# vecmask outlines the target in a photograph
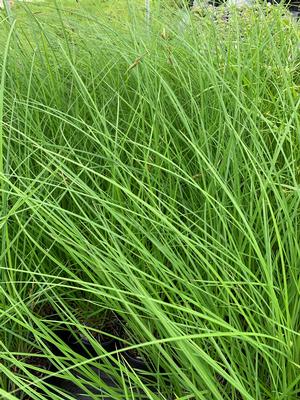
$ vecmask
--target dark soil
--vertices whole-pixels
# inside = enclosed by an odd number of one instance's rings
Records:
[[[99,321],[99,319],[94,317],[81,322],[85,325],[91,336],[96,339],[99,343],[103,343],[108,342],[112,340],[116,340],[122,337],[123,331],[123,326],[122,322],[119,317],[114,314],[110,314],[108,317],[107,314],[104,321]],[[88,343],[88,339],[81,332],[77,335],[82,339],[84,343]]]
[[[24,358],[19,358],[26,366],[28,370],[30,370],[31,374],[37,378],[42,379],[46,377],[46,371],[50,371],[51,367],[52,367],[51,363],[48,358],[42,355],[42,353],[36,352],[36,354],[34,349],[33,354]],[[19,389],[19,391],[15,386],[14,390],[16,390],[15,396],[23,400],[32,400],[32,398]],[[14,373],[18,375],[22,375],[24,373],[16,365],[12,369]],[[35,394],[39,390],[35,387],[31,387]]]
[[[43,378],[45,376],[45,372],[36,370],[35,367],[40,369],[46,371],[50,370],[51,366],[51,364],[48,358],[44,357],[34,356],[35,355],[31,356],[26,359],[26,363],[32,374],[39,378]],[[34,368],[29,368],[32,366]]]
[[[42,371],[49,371],[51,368],[51,363],[49,359],[41,353],[38,351],[33,350],[33,354],[22,359],[19,356],[19,360],[23,362],[33,375],[39,378],[43,378],[45,376],[45,372]],[[16,365],[12,367],[12,371],[16,374],[22,375],[22,371]],[[39,369],[41,370],[35,370],[37,369],[35,368]]]
[[[44,303],[38,310],[34,310],[38,316],[39,316],[46,319],[50,319],[56,318],[58,317],[57,313],[54,308],[50,303]]]

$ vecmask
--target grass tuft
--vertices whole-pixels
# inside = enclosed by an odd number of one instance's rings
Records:
[[[125,24],[113,25],[90,13],[97,8],[91,3],[79,12],[56,2],[15,8],[13,27],[3,16],[0,45],[2,76],[0,94],[1,257],[0,336],[0,394],[3,399],[71,399],[56,384],[71,381],[92,398],[100,398],[99,388],[113,399],[142,399],[293,400],[300,395],[299,208],[299,131],[299,27],[280,7],[255,7],[241,11],[232,9],[228,20],[224,20],[224,8],[201,15],[196,11],[190,15],[190,22],[182,31],[179,14],[170,8],[154,8],[151,29],[146,31],[140,10]],[[123,346],[111,351],[106,351],[95,337],[105,332],[105,322],[110,315],[118,316],[126,333],[120,338],[114,330],[110,335],[119,339]],[[138,373],[122,357],[129,350],[139,353],[151,365],[150,372]],[[89,339],[93,350],[84,357],[62,339],[61,332],[75,340],[84,337]],[[93,327],[85,325],[87,320],[98,321]],[[50,369],[42,369],[46,359]]]

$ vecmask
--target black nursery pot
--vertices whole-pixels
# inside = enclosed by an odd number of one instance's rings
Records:
[[[83,322],[87,331],[89,331],[89,335],[94,339],[93,342],[95,341],[99,343],[106,352],[112,352],[119,348],[120,344],[117,338],[122,336],[122,329],[123,331],[122,322],[120,317],[113,313],[106,316],[104,321],[98,321],[97,319],[93,319],[87,318],[87,320]],[[91,355],[94,356],[98,355],[89,338],[77,330],[76,334],[70,333],[67,342],[70,347],[75,351],[83,356],[87,357]],[[97,328],[96,330],[91,328]]]
[[[63,321],[59,320],[58,316],[55,318],[60,322],[55,324],[53,331],[59,339],[55,342],[47,343],[54,355],[61,356],[64,354],[60,349],[59,342],[63,342],[75,352],[87,358],[93,356],[98,356],[97,352],[89,339],[89,337],[93,338],[93,343],[98,342],[107,353],[112,352],[121,347],[117,338],[122,336],[122,320],[116,315],[114,314],[101,323],[97,320],[88,319],[85,321],[81,322],[89,333],[86,337],[75,325],[71,326]],[[101,330],[103,333],[97,332]],[[97,328],[96,330],[92,328]]]
[[[70,334],[69,335],[66,341],[70,348],[79,354],[85,357],[93,356],[97,356],[95,349],[89,340],[78,332],[77,336]],[[111,352],[117,349],[118,344],[115,338],[110,338],[112,337],[102,335],[101,337],[95,337],[95,341],[96,339],[106,352]]]
[[[129,365],[131,367],[138,370],[150,372],[151,370],[150,366],[149,365],[146,360],[141,357],[137,351],[129,350],[122,353],[125,360]]]
[[[70,335],[70,333],[67,329],[67,327],[64,327],[62,324],[59,329],[56,329],[53,331],[60,340],[64,343],[68,344],[68,339]],[[46,342],[47,346],[51,349],[52,353],[56,356],[63,356],[64,354],[59,348],[58,343],[59,342],[55,343],[47,341]]]

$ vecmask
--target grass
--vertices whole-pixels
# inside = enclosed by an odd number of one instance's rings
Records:
[[[0,391],[2,399],[71,399],[47,380],[37,376],[27,358],[33,353],[50,360],[57,369],[45,375],[75,382],[96,399],[102,398],[94,389],[104,388],[113,399],[197,399],[294,400],[300,395],[299,280],[299,123],[299,27],[276,6],[269,11],[258,6],[241,14],[233,10],[228,22],[210,12],[202,19],[196,13],[184,32],[179,30],[176,17],[154,19],[151,31],[145,30],[138,13],[127,26],[108,23],[96,16],[90,1],[90,8],[74,18],[58,5],[44,15],[34,14],[33,8],[17,9],[14,27],[4,18],[1,23],[2,78],[1,83],[2,126],[0,130],[1,156],[1,226]],[[89,314],[101,321],[111,310],[122,318],[129,333],[123,348],[115,351],[115,366],[111,364],[112,353],[107,353],[89,332],[83,321]],[[58,337],[57,331],[62,328],[89,336],[97,355],[86,358],[77,353]],[[142,376],[120,361],[126,346],[141,351],[152,365],[152,372]],[[111,375],[119,387],[111,388],[96,373],[94,367]]]

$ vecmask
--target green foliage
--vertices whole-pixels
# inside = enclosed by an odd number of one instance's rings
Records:
[[[292,19],[282,18],[282,8],[246,10],[243,14],[233,10],[227,23],[220,14],[210,13],[203,18],[195,14],[184,32],[178,30],[178,17],[155,19],[149,32],[138,17],[130,18],[132,25],[114,27],[98,18],[90,1],[91,9],[75,15],[59,5],[49,13],[37,14],[31,6],[21,10],[13,29],[6,19],[2,21],[1,57],[3,117],[2,132],[1,203],[0,384],[2,398],[62,399],[67,397],[34,373],[27,357],[32,353],[51,360],[58,371],[45,373],[76,382],[96,399],[95,389],[104,388],[113,399],[274,399],[279,400],[296,399],[299,394],[300,337],[299,262],[299,171],[299,29]],[[118,360],[112,368],[109,355],[91,336],[81,316],[91,315],[102,320],[112,311],[121,316],[129,334],[123,345],[139,349],[152,363],[151,379],[141,377],[122,362],[122,350],[116,350]],[[67,346],[55,333],[62,328],[62,320],[64,329],[90,338],[99,357],[86,359]],[[95,367],[112,376],[121,389],[108,388],[95,371]],[[52,343],[60,347],[60,355],[54,354]]]

